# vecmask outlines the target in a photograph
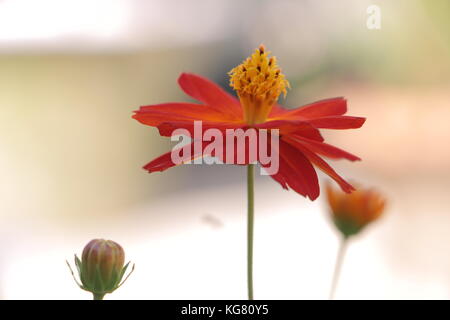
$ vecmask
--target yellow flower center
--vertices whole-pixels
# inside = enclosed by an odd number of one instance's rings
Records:
[[[241,64],[230,71],[230,86],[236,90],[243,108],[244,118],[248,124],[256,124],[265,122],[274,104],[282,92],[285,97],[287,93],[287,88],[290,88],[289,82],[285,78],[277,64],[276,57],[273,56],[269,58],[269,52],[266,52],[265,48],[262,44],[254,53]]]

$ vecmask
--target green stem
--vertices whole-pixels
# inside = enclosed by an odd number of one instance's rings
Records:
[[[348,237],[344,236],[343,236],[340,243],[339,248],[337,255],[335,267],[332,282],[329,298],[331,300],[333,300],[338,283],[341,271],[341,269],[346,250],[348,242]]]
[[[105,295],[106,294],[103,294],[93,293],[93,300],[103,300],[103,299]]]
[[[247,217],[247,270],[248,292],[248,299],[253,301],[253,247],[254,225],[254,164],[249,164],[247,167],[247,196],[248,200]]]

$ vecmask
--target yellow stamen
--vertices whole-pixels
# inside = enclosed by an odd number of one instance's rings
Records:
[[[262,44],[254,53],[241,64],[230,71],[230,86],[234,88],[239,96],[244,113],[245,120],[250,124],[256,124],[265,122],[273,106],[282,92],[285,97],[287,93],[287,88],[290,88],[289,82],[285,78],[277,64],[276,57],[273,56],[269,58],[269,53]]]

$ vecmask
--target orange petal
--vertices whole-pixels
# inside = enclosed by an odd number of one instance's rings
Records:
[[[204,103],[230,119],[238,120],[243,118],[242,109],[238,100],[234,97],[226,92],[220,87],[213,82],[205,78],[198,75],[187,73],[182,73],[177,81],[184,92],[193,98]]]
[[[273,105],[268,117],[271,118],[275,118],[279,117],[284,114],[290,111],[289,109],[285,108],[282,106],[278,104],[275,104]]]
[[[357,161],[362,159],[348,152],[336,147],[323,142],[320,142],[302,137],[297,135],[291,135],[290,137],[299,142],[305,146],[310,150],[314,152],[333,159],[341,159],[343,158],[352,161]]]
[[[346,99],[342,97],[332,98],[319,101],[297,108],[284,113],[279,110],[275,111],[280,115],[277,117],[281,119],[304,120],[312,119],[330,116],[336,116],[345,114],[347,110],[347,106]]]
[[[172,121],[170,122],[165,122],[158,125],[158,129],[161,136],[167,136],[167,137],[171,136],[174,130],[179,129],[185,129],[189,131],[191,137],[194,137],[196,133],[195,132],[194,121]],[[201,125],[201,129],[198,133],[203,137],[204,132],[209,129],[217,129],[224,132],[228,129],[235,129],[242,128],[248,124],[241,122],[222,122],[202,121]]]
[[[317,128],[338,129],[354,129],[359,128],[365,123],[366,119],[362,117],[342,116],[330,116],[326,117],[308,120],[312,125]]]
[[[290,188],[300,194],[313,200],[314,200],[319,196],[320,192],[317,175],[313,167],[309,161],[301,152],[282,140],[280,140],[279,159],[280,160],[278,173],[270,176],[275,180],[281,184],[284,189]]]
[[[320,133],[318,129],[313,127],[310,123],[306,121],[296,120],[272,120],[264,123],[258,124],[253,127],[260,129],[280,129],[280,135],[296,134],[297,135],[314,140],[320,141],[324,140]]]
[[[343,191],[349,193],[356,189],[347,182],[341,177],[337,174],[333,168],[320,157],[311,151],[300,143],[294,140],[285,137],[285,141],[301,151],[312,163],[333,179],[339,184]]]
[[[156,158],[144,166],[143,168],[151,173],[154,172],[163,171],[169,168],[179,165],[180,164],[175,164],[172,160],[172,152],[177,152],[181,149],[177,149],[166,153]],[[191,143],[189,146],[191,150],[190,154],[185,155],[182,159],[183,163],[208,155],[202,153],[205,145],[204,143],[203,146],[197,153],[194,147],[194,143]],[[186,145],[185,148],[189,148]]]
[[[342,199],[342,193],[338,192],[332,187],[331,183],[327,183],[326,185],[326,189],[327,199],[329,204],[332,211],[333,212],[339,212],[340,210],[341,203]]]
[[[228,120],[222,114],[213,109],[208,106],[189,103],[166,103],[156,105],[142,106],[139,110],[135,111],[133,118],[144,124],[152,126],[157,126],[163,122],[178,121],[187,121],[192,122],[195,120],[209,121],[224,122]]]

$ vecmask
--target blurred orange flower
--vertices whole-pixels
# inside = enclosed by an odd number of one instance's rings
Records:
[[[373,189],[366,189],[356,186],[356,190],[349,194],[341,191],[328,184],[326,188],[328,202],[333,220],[336,226],[345,237],[357,234],[367,225],[381,216],[385,207],[386,201],[384,197],[380,193]]]

